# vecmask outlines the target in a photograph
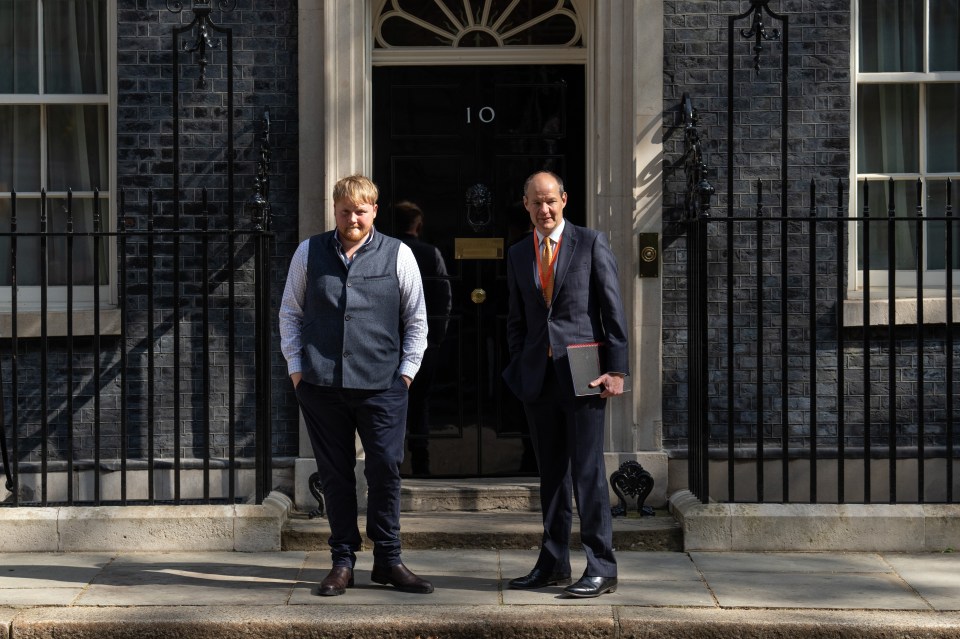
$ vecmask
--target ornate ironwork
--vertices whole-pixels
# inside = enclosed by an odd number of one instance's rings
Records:
[[[313,519],[313,518],[322,517],[325,515],[325,504],[322,491],[322,484],[318,473],[315,472],[310,475],[308,479],[308,488],[311,494],[318,502],[318,507],[308,513],[308,518]]]
[[[474,232],[478,232],[488,227],[492,221],[492,207],[493,195],[489,188],[483,184],[475,184],[467,189],[465,196],[465,201],[467,212],[467,222]]]
[[[192,46],[188,44],[184,44],[183,50],[187,53],[199,53],[198,59],[197,63],[200,69],[200,73],[197,83],[197,87],[202,89],[207,87],[206,76],[206,68],[209,63],[207,56],[207,49],[214,49],[219,48],[223,43],[219,40],[214,40],[210,33],[210,29],[211,23],[209,17],[209,10],[202,11],[194,9],[197,15],[198,29],[197,39]]]
[[[210,62],[207,56],[207,49],[219,49],[222,45],[222,40],[214,39],[211,32],[218,29],[209,16],[214,7],[209,0],[195,0],[192,9],[194,13],[194,19],[188,28],[197,26],[197,36],[193,44],[185,43],[182,50],[187,53],[199,53],[197,63],[200,69],[197,87],[204,90],[207,86],[206,75],[206,68]],[[235,9],[237,0],[218,0],[217,7],[220,11],[229,12]],[[179,0],[166,0],[167,10],[173,13],[180,13],[183,9],[183,2]]]
[[[745,39],[755,38],[755,43],[753,48],[754,54],[754,69],[759,72],[760,68],[760,59],[763,48],[763,41],[779,41],[781,33],[779,29],[774,29],[768,34],[763,22],[763,11],[765,10],[772,17],[779,17],[769,9],[769,0],[751,0],[752,8],[748,13],[753,12],[753,20],[751,30],[741,30],[741,36]]]
[[[715,192],[715,188],[707,178],[708,168],[704,160],[700,134],[697,128],[699,121],[699,113],[693,106],[692,101],[689,94],[685,93],[682,98],[681,108],[684,122],[685,164],[685,173],[687,178],[686,199],[686,208],[688,219],[693,219],[702,215],[707,215],[710,207],[710,201]]]
[[[612,517],[627,515],[628,508],[625,495],[636,497],[637,501],[637,512],[642,516],[652,516],[656,513],[652,507],[644,505],[646,499],[652,491],[654,484],[653,476],[636,461],[630,460],[622,463],[617,471],[613,472],[610,477],[610,484],[619,501],[618,505],[611,508]]]
[[[268,168],[272,153],[270,142],[270,114],[268,108],[264,113],[263,119],[264,127],[260,144],[260,156],[257,162],[256,174],[254,178],[253,192],[245,205],[250,214],[255,230],[269,230],[271,221],[271,208],[269,202],[269,189],[270,189]]]

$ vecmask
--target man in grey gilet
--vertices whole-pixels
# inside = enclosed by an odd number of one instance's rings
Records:
[[[316,592],[324,596],[341,595],[354,584],[354,567],[361,540],[357,522],[358,512],[355,475],[355,438],[358,434],[365,452],[365,474],[368,485],[367,536],[374,542],[372,580],[406,592],[431,593],[434,586],[410,571],[402,564],[399,534],[400,488],[399,466],[403,457],[408,388],[419,368],[427,342],[426,311],[419,269],[411,250],[399,241],[375,231],[373,224],[377,210],[378,189],[368,178],[357,175],[338,180],[333,192],[336,228],[301,242],[292,259],[280,309],[281,345],[318,465],[331,532],[332,568]]]

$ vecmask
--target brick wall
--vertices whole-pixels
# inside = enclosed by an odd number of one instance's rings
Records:
[[[700,128],[710,179],[717,191],[712,203],[714,216],[728,216],[727,131],[728,87],[728,18],[749,10],[751,3],[726,0],[688,2],[665,0],[664,101],[665,118],[664,293],[664,442],[668,448],[686,447],[687,429],[686,232],[684,216],[683,127],[678,111],[683,93],[689,93],[700,114]],[[836,216],[836,182],[849,174],[850,116],[850,2],[843,1],[772,0],[770,9],[788,18],[788,216],[806,216],[810,210],[810,181],[817,183],[817,216]],[[733,323],[736,349],[735,400],[735,437],[739,443],[756,436],[758,411],[765,416],[764,436],[770,445],[779,445],[781,434],[781,348],[780,288],[783,234],[779,223],[766,223],[762,241],[762,277],[757,276],[755,223],[742,221],[736,227]],[[750,19],[735,22],[733,90],[734,153],[732,211],[734,216],[754,216],[758,206],[757,181],[762,181],[764,216],[779,216],[782,210],[780,177],[782,42],[763,42],[758,71],[754,67],[754,39],[741,37],[740,30],[751,30]],[[830,320],[835,311],[837,233],[825,227],[817,234],[817,294],[813,303],[806,285],[810,271],[808,225],[794,221],[787,224],[789,391],[787,406],[794,444],[803,446],[810,436],[808,350],[810,312],[818,315],[818,351],[830,349]],[[726,352],[726,253],[717,234],[727,231],[714,226],[710,243],[711,374],[709,388],[713,445],[726,442],[726,368],[718,366]],[[763,407],[757,406],[758,364],[755,326],[757,290],[763,288],[767,327],[763,339],[763,373],[765,396]],[[835,434],[836,418],[818,422],[818,434]],[[767,33],[784,25],[764,14]]]
[[[256,162],[260,154],[265,110],[270,113],[270,202],[276,242],[273,246],[271,310],[278,308],[287,266],[297,241],[297,8],[294,0],[239,0],[233,11],[212,10],[211,21],[220,28],[232,30],[234,74],[235,225],[247,229],[252,223],[242,205],[252,192]],[[195,18],[188,2],[179,14],[171,13],[163,0],[118,0],[118,183],[127,195],[129,212],[143,227],[147,189],[154,189],[160,217],[171,215],[173,156],[172,66],[174,29],[188,25]],[[209,229],[226,229],[230,223],[226,192],[227,96],[226,34],[212,30],[211,35],[221,46],[208,50],[207,87],[198,86],[197,54],[180,51],[180,164],[183,209],[181,224],[192,229],[201,227],[199,200],[202,187],[208,190]],[[242,423],[249,422],[253,402],[252,273],[251,247],[238,240],[239,266],[234,288],[248,312],[236,315],[237,411]],[[288,456],[297,454],[297,417],[295,403],[291,401],[278,335],[273,335],[274,357],[272,362],[274,455]],[[216,439],[222,447],[225,411],[226,318],[222,310],[211,323],[213,357],[223,374],[214,376],[210,397],[199,397],[195,378],[180,386],[195,413],[208,404],[221,433]],[[223,240],[212,239],[208,277],[223,282],[215,288],[213,307],[225,304],[227,273]],[[196,249],[184,251],[185,302],[199,304],[198,284],[204,277]],[[196,355],[203,336],[196,325],[182,329],[183,352]],[[180,46],[195,45],[198,34],[196,29],[180,34]],[[161,377],[158,391],[171,391],[171,376]]]
[[[154,193],[154,228],[165,229],[173,226],[173,30],[194,20],[190,1],[178,15],[168,10],[166,0],[117,0],[117,193],[122,191],[132,234],[121,263],[131,288],[126,292],[127,316],[129,459],[143,458],[147,449],[147,310],[146,239],[135,234],[148,226],[148,193]],[[221,11],[216,1],[210,18],[216,25],[233,30],[234,65],[235,227],[248,229],[252,223],[242,206],[253,190],[253,178],[261,148],[264,110],[270,109],[270,201],[276,240],[272,248],[270,310],[273,328],[288,263],[297,242],[297,10],[294,0],[239,0],[234,11]],[[216,458],[227,455],[227,285],[230,271],[225,237],[216,235],[209,241],[206,271],[199,241],[184,241],[181,247],[181,313],[180,452],[184,458],[198,457],[204,443],[197,425],[211,419],[210,453]],[[199,69],[196,54],[180,51],[181,228],[223,230],[231,226],[227,192],[227,36],[212,30],[221,47],[208,50],[207,88],[197,87]],[[73,393],[67,386],[66,339],[50,339],[47,344],[49,409],[47,443],[51,460],[65,459],[68,442],[67,394],[73,395],[73,453],[76,460],[93,457],[94,397],[99,391],[101,456],[105,461],[120,457],[119,338],[100,339],[100,380],[93,379],[94,341],[84,337],[75,342]],[[173,351],[171,266],[172,238],[157,239],[155,335],[156,457],[173,456]],[[235,357],[237,381],[238,456],[253,456],[253,246],[241,238],[237,243],[235,290],[237,297]],[[21,459],[26,463],[40,459],[43,419],[39,412],[41,347],[37,340],[22,339],[19,369]],[[273,455],[297,455],[297,415],[277,337],[273,334]],[[210,326],[205,336],[200,323],[203,277],[217,284],[209,286]],[[211,371],[209,392],[203,393],[201,365],[203,343],[209,344]],[[208,216],[201,213],[200,191],[208,189]],[[183,33],[180,44],[195,44],[197,31]]]

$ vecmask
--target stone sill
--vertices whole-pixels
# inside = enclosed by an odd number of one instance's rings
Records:
[[[39,338],[41,334],[41,322],[42,314],[39,309],[21,310],[17,313],[17,338]],[[72,313],[73,324],[72,329],[72,336],[94,336],[94,309],[74,309]],[[99,334],[115,336],[120,334],[121,314],[119,308],[102,308],[99,312]],[[67,328],[68,312],[63,309],[47,310],[47,337],[64,337],[68,335]],[[12,312],[2,312],[0,316],[0,338],[12,338]]]
[[[263,504],[152,506],[46,507],[0,508],[0,527],[5,533],[0,539],[0,552],[164,552],[209,551],[273,552],[281,551],[281,532],[292,509],[291,500],[281,493],[274,491],[265,498]]]
[[[896,326],[916,325],[918,305],[915,293],[913,297],[899,297],[894,300],[894,317]],[[929,297],[923,299],[923,325],[946,324],[947,301],[945,297]],[[864,327],[864,303],[861,292],[856,293],[861,295],[860,299],[848,299],[843,301],[843,319],[844,327]],[[869,322],[871,326],[889,326],[889,317],[890,303],[888,298],[869,300]],[[952,299],[954,323],[960,319],[960,294]]]
[[[960,533],[960,504],[798,504],[702,503],[688,490],[682,489],[669,496],[669,508],[684,530],[684,551],[783,552],[943,552],[956,546]]]

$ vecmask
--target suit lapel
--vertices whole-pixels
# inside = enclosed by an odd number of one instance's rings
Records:
[[[527,279],[531,288],[533,295],[546,307],[544,299],[539,286],[537,266],[539,258],[539,253],[536,247],[536,232],[531,232],[530,236],[525,237],[520,243],[523,247],[520,259],[517,269],[517,273],[530,272],[532,277],[519,279]],[[533,270],[529,272],[529,266],[523,266],[532,264]]]
[[[577,227],[566,221],[556,265],[553,295],[553,300],[556,300],[563,283],[566,274],[573,259],[573,255],[578,243],[578,236]]]

